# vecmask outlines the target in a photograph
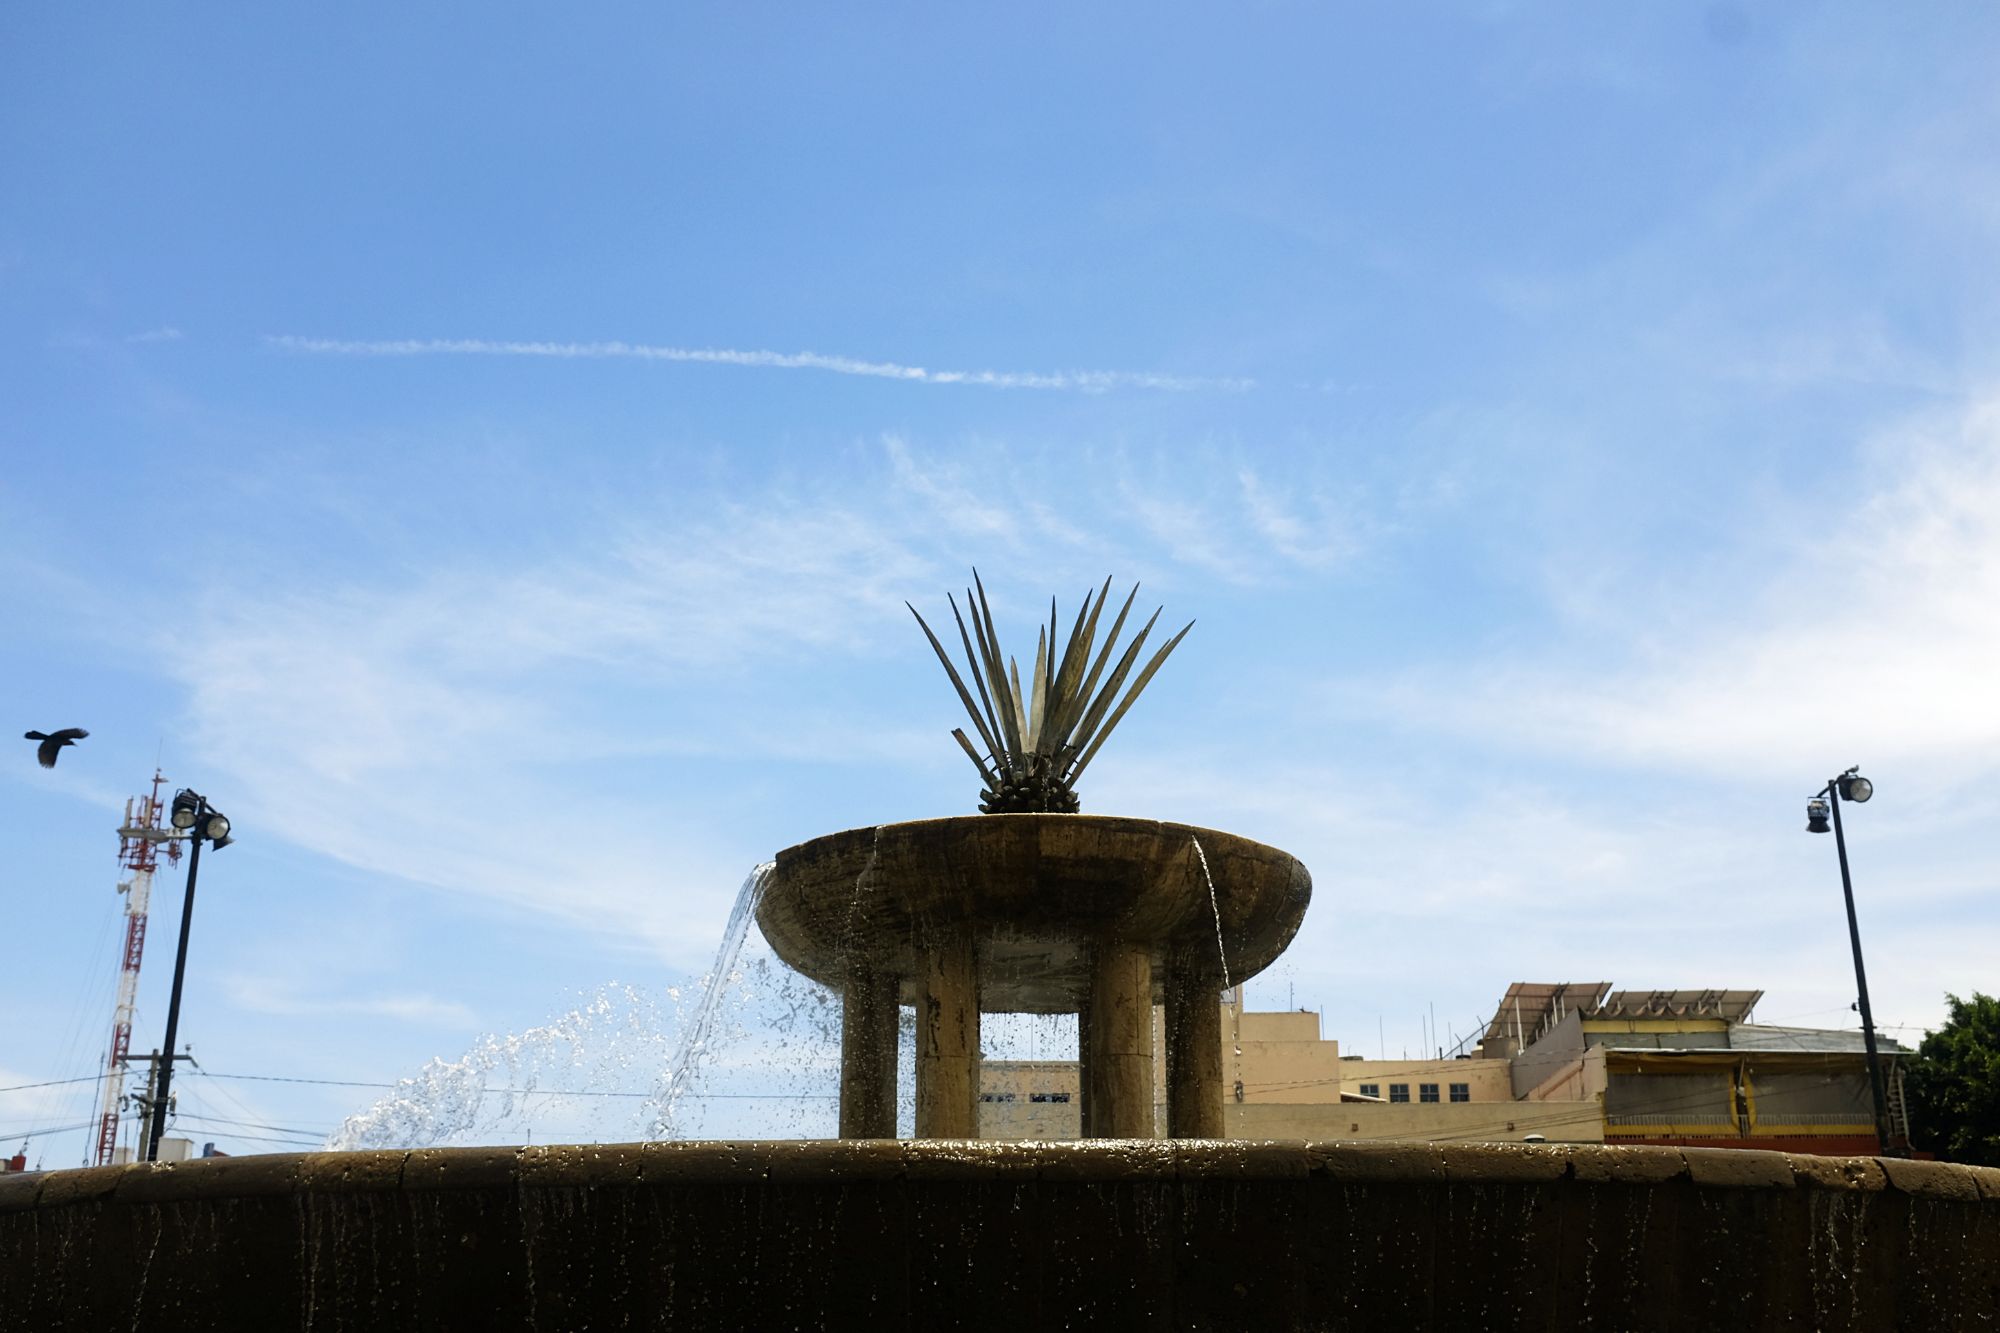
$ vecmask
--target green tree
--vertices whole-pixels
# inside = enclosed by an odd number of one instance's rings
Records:
[[[1951,1016],[1941,1028],[1927,1034],[1907,1071],[1905,1087],[1910,1105],[1913,1144],[1954,1162],[2000,1167],[2000,999],[1975,992],[1969,1002],[1947,994]]]

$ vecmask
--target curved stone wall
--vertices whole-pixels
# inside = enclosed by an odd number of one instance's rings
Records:
[[[899,978],[902,1003],[914,1003],[926,937],[964,927],[977,941],[983,1007],[988,1012],[1074,1013],[1087,992],[1085,943],[1109,937],[1143,946],[1161,971],[1176,948],[1190,950],[1219,981],[1224,960],[1231,979],[1242,982],[1267,968],[1296,935],[1311,898],[1311,876],[1302,863],[1283,851],[1216,829],[1118,816],[1059,814],[961,816],[864,827],[827,835],[780,851],[756,915],[761,930],[785,964],[838,991],[858,961]],[[1198,839],[1210,871],[1204,875],[1194,847]]]
[[[0,1179],[0,1326],[12,1329],[688,1329],[946,1328],[1372,1329],[1947,1329],[1987,1327],[2000,1307],[2000,1171],[1924,1163],[1655,1148],[1107,1141],[1061,1145],[864,1141],[664,1144],[269,1156],[69,1171]]]

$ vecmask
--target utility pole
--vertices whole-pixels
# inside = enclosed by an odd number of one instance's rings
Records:
[[[120,1060],[126,1064],[145,1062],[147,1069],[144,1092],[130,1096],[139,1113],[140,1134],[134,1153],[134,1160],[146,1160],[149,1140],[149,1127],[153,1120],[153,1109],[159,1098],[160,1071],[163,1064],[161,1053],[156,1049],[145,1056],[125,1055]]]

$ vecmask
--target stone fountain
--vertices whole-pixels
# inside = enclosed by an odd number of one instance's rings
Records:
[[[1085,1137],[1133,1139],[1154,1136],[1153,1006],[1164,1004],[1168,1134],[1176,1138],[1222,1138],[1220,991],[1268,967],[1297,931],[1310,898],[1310,877],[1294,857],[1235,835],[1169,823],[1074,814],[993,814],[855,829],[781,851],[758,911],[758,923],[780,959],[843,995],[840,1130],[842,1138],[894,1138],[898,1005],[916,1010],[916,1137],[923,1139],[976,1137],[980,1014],[996,1012],[1078,1015]]]
[[[312,1153],[0,1176],[0,1329],[913,1329],[1089,1327],[1111,1329],[1985,1329],[2000,1312],[2000,1171],[1930,1162],[1591,1145],[1222,1141],[1218,990],[1266,968],[1295,935],[1311,894],[1306,869],[1286,853],[1213,829],[1076,813],[1074,780],[1180,635],[1155,654],[1114,712],[1110,701],[1135,663],[1143,631],[1097,690],[1125,611],[1090,665],[1101,592],[1058,653],[1053,617],[1026,687],[999,655],[981,587],[970,631],[958,620],[978,700],[931,635],[982,743],[954,733],[985,781],[981,816],[887,824],[819,837],[779,853],[756,917],[780,958],[843,996],[840,1140]],[[1086,1142],[976,1143],[980,1015],[991,1011],[1078,1014]],[[916,1140],[894,1139],[897,1013],[916,1009]],[[1164,1005],[1168,1138],[1154,1139],[1151,1015]]]

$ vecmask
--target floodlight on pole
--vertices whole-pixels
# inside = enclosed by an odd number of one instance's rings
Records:
[[[1885,1156],[1900,1157],[1908,1155],[1907,1146],[1893,1136],[1888,1112],[1885,1077],[1878,1048],[1864,967],[1840,808],[1843,801],[1866,802],[1873,794],[1872,782],[1858,774],[1858,765],[1830,781],[1808,801],[1808,832],[1827,833],[1829,813],[1836,842],[1858,991],[1857,1006],[1860,1013],[1879,1148]]]
[[[210,807],[205,796],[184,788],[173,799],[170,821],[192,844],[164,1042],[162,1047],[157,1086],[151,1110],[151,1124],[145,1146],[145,1160],[157,1160],[160,1142],[165,1132],[174,1062],[191,1057],[175,1050],[193,904],[203,841],[218,850],[232,842],[228,817]]]

